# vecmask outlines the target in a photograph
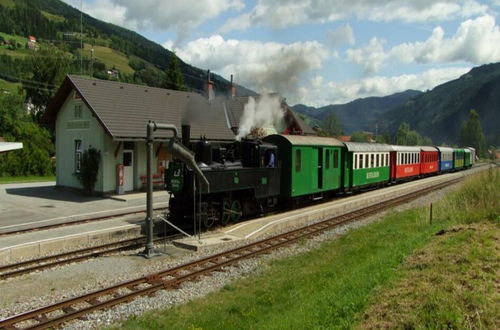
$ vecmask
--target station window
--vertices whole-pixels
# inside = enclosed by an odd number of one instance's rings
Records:
[[[300,149],[296,149],[295,162],[295,170],[296,172],[300,172],[301,168],[301,151]]]
[[[74,142],[75,160],[75,173],[80,173],[81,169],[82,150],[82,141],[80,140],[75,140]]]
[[[74,117],[77,118],[82,118],[82,108],[81,104],[78,104],[74,106]]]
[[[338,150],[334,150],[333,157],[333,168],[337,169],[338,168],[339,158],[339,152]]]
[[[330,150],[328,149],[326,150],[326,154],[325,158],[326,156],[325,165],[325,169],[329,169],[330,165]]]

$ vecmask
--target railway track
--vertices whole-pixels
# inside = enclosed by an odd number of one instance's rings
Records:
[[[129,239],[87,248],[67,252],[60,254],[54,255],[2,266],[0,266],[0,280],[2,280],[41,270],[48,269],[53,267],[85,260],[126,250],[136,249],[144,246],[146,242],[146,237],[137,237]],[[156,242],[175,239],[180,237],[180,235],[176,234],[155,239]]]
[[[207,257],[143,277],[121,283],[77,297],[65,300],[61,302],[13,316],[0,321],[0,329],[16,328],[21,329],[43,329],[56,326],[68,321],[79,318],[95,311],[105,309],[121,303],[133,301],[137,296],[151,295],[158,291],[178,288],[184,282],[195,280],[201,276],[205,276],[246,259],[252,258],[306,238],[312,237],[334,228],[371,215],[392,207],[405,203],[428,193],[462,181],[461,178],[439,184],[368,207],[323,221],[237,248]]]

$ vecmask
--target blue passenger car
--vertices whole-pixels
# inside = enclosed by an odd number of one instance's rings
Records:
[[[439,151],[439,171],[442,172],[447,172],[453,170],[453,154],[454,150],[453,148],[445,147],[436,147]]]

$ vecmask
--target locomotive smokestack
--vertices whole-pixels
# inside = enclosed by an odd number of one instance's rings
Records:
[[[186,148],[190,149],[190,125],[183,124],[181,127],[182,131],[182,143]]]

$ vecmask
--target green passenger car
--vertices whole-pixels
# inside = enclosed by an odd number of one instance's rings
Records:
[[[263,139],[266,142],[272,143],[278,146],[279,159],[281,160],[281,196],[287,198],[311,195],[318,195],[328,191],[335,191],[341,189],[341,179],[342,155],[344,146],[343,143],[333,138],[329,138],[310,136],[286,135],[269,135]]]
[[[464,158],[465,154],[464,149],[460,148],[455,148],[453,154],[453,164],[454,170],[459,170],[463,168],[464,166]]]
[[[471,155],[472,157],[471,150],[467,148],[464,148],[464,168],[468,168],[471,167],[472,162]]]
[[[390,153],[391,149],[389,145],[373,143],[366,143],[346,142],[345,145],[346,146],[344,160],[344,189],[347,191],[374,185],[379,185],[390,181]]]

